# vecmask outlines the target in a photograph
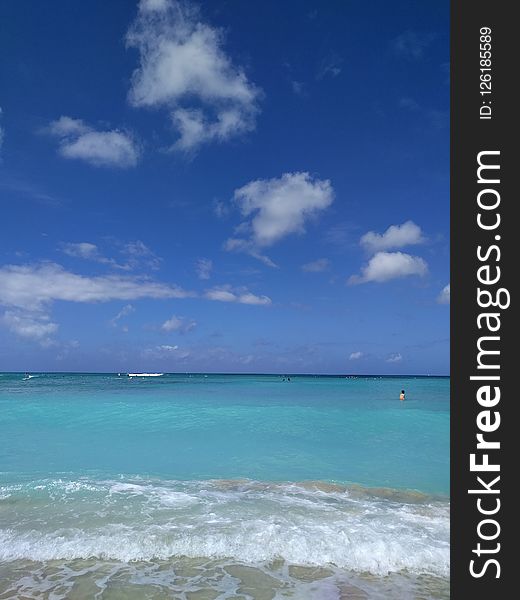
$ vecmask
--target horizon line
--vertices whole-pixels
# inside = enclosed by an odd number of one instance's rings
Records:
[[[359,373],[336,373],[288,372],[230,372],[224,371],[220,372],[206,371],[175,371],[171,372],[162,372],[161,375],[241,375],[245,376],[250,375],[293,376],[317,376],[340,377],[390,377],[394,378],[405,377],[440,377],[445,378],[450,377],[450,374],[417,374],[412,373],[406,374]],[[110,374],[123,374],[128,375],[129,372],[123,371],[55,371],[34,370],[30,371],[0,371],[0,374],[21,374],[28,373],[51,374],[81,374],[85,375]],[[146,373],[151,371],[141,371],[139,372]]]

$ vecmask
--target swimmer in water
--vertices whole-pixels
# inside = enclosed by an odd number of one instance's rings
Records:
[[[400,401],[404,401],[405,399],[405,393],[404,388],[403,391],[402,389],[399,397]]]

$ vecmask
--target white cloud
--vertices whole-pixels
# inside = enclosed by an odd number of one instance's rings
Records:
[[[224,141],[253,130],[258,109],[259,90],[248,80],[244,72],[234,65],[223,49],[223,34],[218,30],[203,22],[194,6],[174,0],[141,0],[138,15],[126,36],[127,46],[135,48],[139,51],[140,65],[133,73],[129,99],[130,103],[137,107],[163,107],[169,111],[172,123],[180,135],[173,148],[189,151],[211,141]]]
[[[71,136],[79,136],[84,133],[91,131],[91,128],[86,125],[81,119],[76,119],[66,116],[61,116],[60,118],[50,123],[43,131],[59,138],[65,138]]]
[[[124,262],[117,262],[115,259],[104,256],[96,245],[90,242],[70,243],[65,243],[60,246],[64,253],[70,256],[109,265],[117,269],[128,271],[140,268],[158,270],[162,259],[158,256],[140,240],[136,240],[120,245],[119,252],[124,258]]]
[[[73,257],[77,257],[90,260],[98,260],[101,258],[97,245],[87,242],[81,242],[79,243],[67,243],[63,244],[63,252],[68,255]]]
[[[155,360],[168,359],[175,358],[173,359],[183,360],[191,356],[191,352],[189,350],[185,350],[181,349],[178,345],[159,345],[154,347],[143,349],[142,354],[143,358],[151,358]]]
[[[82,160],[95,166],[126,168],[135,166],[138,161],[140,152],[136,142],[129,133],[118,130],[102,131],[96,131],[81,120],[62,115],[58,120],[52,122],[43,131],[59,139],[59,153],[65,158]]]
[[[335,53],[332,53],[324,59],[320,63],[316,77],[319,81],[327,76],[334,78],[338,76],[342,72],[341,65],[343,61],[341,57]]]
[[[140,9],[144,11],[151,10],[149,11],[158,10],[166,10],[168,6],[169,0],[141,0],[140,5]]]
[[[424,276],[428,270],[427,264],[422,258],[399,252],[378,252],[369,261],[367,265],[363,267],[361,275],[354,275],[349,278],[348,283],[353,284],[358,284],[370,282],[385,282],[394,279],[413,275]]]
[[[207,299],[224,302],[229,302],[253,305],[270,305],[273,301],[266,295],[258,296],[246,290],[241,289],[239,290],[234,290],[229,286],[220,286],[206,291],[205,296]]]
[[[119,320],[135,312],[135,308],[130,304],[126,304],[110,321],[110,324],[114,327],[116,327],[118,323]],[[125,326],[123,329],[126,331],[129,329]]]
[[[290,82],[291,88],[294,93],[299,96],[304,96],[306,95],[306,91],[305,84],[301,82],[295,80],[291,80]]]
[[[394,363],[401,362],[403,358],[401,354],[399,353],[392,353],[386,360],[386,362],[390,363]]]
[[[214,213],[218,218],[222,219],[228,216],[230,212],[230,208],[229,205],[220,200],[216,199],[213,202],[213,211]]]
[[[60,153],[66,158],[83,160],[95,166],[129,167],[137,165],[138,155],[138,151],[133,141],[127,134],[117,131],[109,131],[105,132],[90,132],[82,135],[78,138],[61,144]]]
[[[363,235],[360,240],[360,244],[368,251],[372,253],[399,248],[409,245],[416,245],[424,242],[425,240],[420,227],[410,220],[400,225],[392,225],[382,234],[380,234],[370,231]]]
[[[435,35],[431,33],[416,32],[412,30],[408,30],[394,39],[392,43],[395,53],[409,60],[418,61],[422,59],[426,50],[435,39]]]
[[[349,360],[358,360],[364,356],[364,353],[360,351],[355,351],[357,352],[352,352],[349,357]]]
[[[437,298],[437,302],[441,304],[450,304],[450,284],[448,284],[442,289]]]
[[[153,251],[140,240],[125,243],[120,251],[126,257],[127,261],[126,267],[130,269],[141,267],[143,267],[155,270],[159,269],[162,259],[156,255]]]
[[[3,324],[10,330],[21,337],[36,340],[45,345],[49,343],[51,335],[55,333],[58,329],[58,324],[51,322],[49,316],[43,313],[7,310],[2,317]]]
[[[179,317],[174,315],[172,317],[164,322],[161,327],[162,330],[168,332],[173,332],[186,333],[192,330],[196,327],[197,323],[193,320],[189,320],[183,317]]]
[[[235,238],[229,238],[224,244],[224,250],[232,252],[244,252],[255,258],[270,267],[274,268],[278,268],[278,265],[267,256],[262,254],[255,249],[254,243],[250,240]]]
[[[331,205],[334,195],[330,181],[315,179],[307,172],[287,173],[276,179],[252,181],[235,191],[234,199],[245,219],[237,229],[237,233],[242,237],[230,238],[225,244],[225,250],[244,251],[272,266],[275,266],[270,259],[260,254],[259,249],[271,246],[290,234],[301,234],[305,232],[305,225],[307,221]]]
[[[210,279],[213,266],[213,262],[209,259],[205,258],[199,258],[196,263],[196,269],[197,275],[199,279],[206,280]]]
[[[321,272],[329,269],[330,265],[329,259],[323,258],[304,264],[300,268],[305,272]]]
[[[148,277],[115,275],[86,276],[71,272],[54,263],[41,263],[29,265],[5,265],[0,268],[0,303],[6,310],[0,322],[14,332],[21,336],[38,340],[42,343],[49,340],[49,336],[57,331],[58,325],[50,320],[49,312],[53,303],[59,301],[82,303],[96,303],[116,300],[131,301],[147,298],[154,299],[163,299],[196,297],[197,295],[178,286],[154,281]],[[228,285],[206,291],[203,295],[205,299],[253,305],[268,305],[272,303],[271,299],[264,295],[256,295],[243,288],[232,288]],[[162,324],[162,330],[188,332],[196,326],[196,321],[174,316]],[[119,320],[133,312],[135,307],[128,303],[110,322],[115,326]]]
[[[6,306],[38,310],[57,300],[90,303],[114,300],[134,300],[142,298],[183,298],[194,295],[179,287],[153,281],[148,278],[112,275],[89,277],[73,273],[54,263],[42,263],[44,264],[18,266],[10,264],[0,268],[0,303]]]

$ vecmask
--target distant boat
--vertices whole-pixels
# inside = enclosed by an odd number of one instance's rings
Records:
[[[156,377],[164,375],[163,373],[128,373],[128,376],[131,377]]]

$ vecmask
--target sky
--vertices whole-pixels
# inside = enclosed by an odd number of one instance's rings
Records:
[[[449,5],[448,1],[273,1],[208,0],[199,4],[169,0],[55,1],[5,0],[0,11],[0,371],[233,372],[379,374],[449,374]]]

